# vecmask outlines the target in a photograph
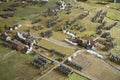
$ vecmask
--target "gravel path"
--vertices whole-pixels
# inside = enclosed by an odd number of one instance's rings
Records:
[[[62,42],[52,38],[43,38],[43,39],[53,43],[63,47],[74,49],[78,48],[75,46],[70,45],[64,42]]]
[[[15,51],[16,53],[16,50],[11,50],[11,51],[7,53],[3,56],[2,60],[4,60],[11,56]]]
[[[42,39],[53,43],[60,46],[72,49],[76,49],[78,47],[74,46],[73,46],[64,42],[51,38],[44,38],[40,37],[37,35],[32,33],[31,35],[35,38],[40,39]]]

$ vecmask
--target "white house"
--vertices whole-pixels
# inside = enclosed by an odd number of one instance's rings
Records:
[[[26,38],[22,36],[18,31],[17,33],[17,37],[23,40],[26,40]]]
[[[72,45],[77,46],[78,44],[74,42],[70,41],[70,40],[65,38],[65,41],[71,44]]]
[[[30,49],[27,45],[27,52],[26,50],[25,54],[29,54],[32,50],[34,48],[30,47]]]
[[[41,1],[48,2],[49,2],[49,0],[43,0]]]
[[[92,50],[87,50],[87,52],[93,55],[94,55],[99,58],[102,59],[104,58],[102,55]]]
[[[77,37],[75,34],[66,30],[62,30],[62,32],[74,38]]]

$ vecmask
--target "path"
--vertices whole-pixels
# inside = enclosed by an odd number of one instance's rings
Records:
[[[7,53],[3,56],[2,60],[5,60],[9,57],[15,52],[17,51],[15,50],[11,50],[11,51]]]
[[[79,75],[80,75],[90,80],[94,80],[95,79],[79,71],[72,68],[65,64],[63,63],[69,58],[67,57],[65,58],[64,59],[62,62],[59,62],[51,58],[46,56],[47,55],[39,54],[40,55],[43,57],[44,57],[49,60],[53,61],[57,63],[54,67],[43,75],[36,79],[37,80],[39,80],[45,77],[46,76],[52,71],[62,64],[63,65],[69,68]],[[71,57],[75,54],[77,53],[77,54],[82,52],[82,50],[79,50],[77,51],[73,54],[70,56],[69,57]]]
[[[42,39],[48,41],[60,46],[72,49],[76,49],[78,47],[74,46],[73,46],[64,42],[51,38],[45,38],[41,37],[34,33],[31,33],[31,36],[35,37],[33,38]]]
[[[75,46],[70,45],[64,42],[62,42],[52,38],[41,38],[43,39],[53,43],[63,47],[74,49],[78,48]]]

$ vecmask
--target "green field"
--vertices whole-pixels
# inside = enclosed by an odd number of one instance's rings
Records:
[[[72,54],[76,51],[73,49],[71,49],[57,45],[53,43],[49,42],[45,40],[42,40],[38,43],[41,45],[48,48],[49,49],[54,49],[59,51],[67,55],[67,56]]]
[[[87,79],[74,73],[66,80],[76,80],[74,79],[79,80],[87,80]]]
[[[51,72],[43,78],[40,80],[89,80],[87,79],[86,78],[79,75],[75,73],[74,73],[68,77],[67,77],[60,73],[54,70]],[[53,76],[54,75],[54,77],[50,77]]]
[[[30,80],[36,76],[40,71],[39,70],[34,68],[35,67],[31,67],[29,64],[29,62],[35,58],[36,57],[34,57],[30,55],[25,55],[18,52],[15,52],[17,53],[13,53],[15,54],[11,56],[3,61],[0,62],[0,79],[3,80],[19,80],[23,79],[26,80]]]

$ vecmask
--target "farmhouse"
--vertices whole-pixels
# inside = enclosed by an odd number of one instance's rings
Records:
[[[18,32],[16,34],[17,39],[23,43],[29,46],[30,47],[32,47],[35,43],[36,45],[36,41],[31,39],[27,39],[26,37],[22,37],[24,36],[22,35]]]
[[[64,40],[72,45],[77,46],[79,44],[75,43],[77,42],[70,39],[65,38],[67,39]]]

